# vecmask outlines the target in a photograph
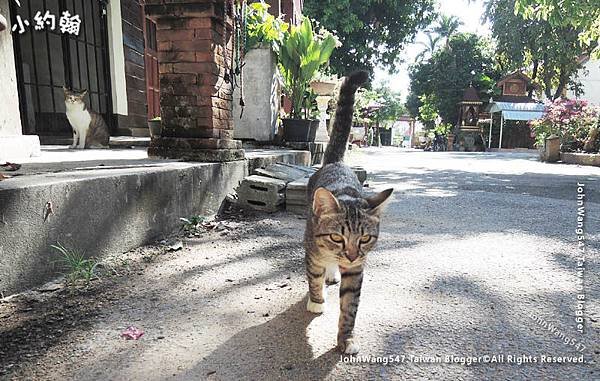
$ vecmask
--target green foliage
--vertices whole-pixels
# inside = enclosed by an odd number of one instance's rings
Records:
[[[318,21],[323,26],[335,32],[342,42],[342,47],[336,51],[331,60],[331,67],[333,72],[340,75],[345,75],[355,70],[362,69],[371,70],[377,65],[387,67],[392,72],[401,60],[406,44],[412,41],[417,31],[429,25],[435,16],[434,10],[435,0],[417,0],[413,1],[393,0],[305,0],[303,12],[308,16]]]
[[[570,27],[578,31],[578,37],[580,42],[587,47],[594,49],[593,53],[596,58],[600,58],[600,5],[597,0],[516,0],[514,7],[514,12],[529,20],[547,21],[551,25],[555,27]]]
[[[418,97],[421,103],[419,110],[418,119],[424,124],[427,129],[434,128],[436,120],[440,117],[437,107],[438,101],[436,96],[432,94],[425,94]]]
[[[555,24],[542,18],[524,18],[520,15],[515,14],[514,10],[520,0],[487,0],[485,16],[491,24],[492,33],[497,43],[496,51],[503,69],[508,72],[517,69],[530,68],[529,75],[542,90],[548,99],[557,99],[569,85],[573,85],[575,74],[581,66],[577,58],[590,52],[591,47],[582,46],[577,38],[580,33],[574,26],[566,24]]]
[[[380,127],[389,127],[401,116],[407,113],[402,101],[401,94],[393,91],[386,85],[382,85],[372,90],[362,88],[357,91],[355,102],[355,122],[362,124],[371,124],[378,123]],[[377,104],[377,108],[369,112],[365,110],[371,104]]]
[[[430,32],[427,32],[426,35],[428,39],[427,43],[423,42],[419,42],[424,48],[415,58],[415,62],[422,62],[425,58],[429,59],[434,54],[437,49],[438,45],[442,38],[441,36],[434,34]]]
[[[279,65],[284,81],[285,90],[292,102],[291,118],[302,118],[304,106],[306,106],[306,94],[309,90],[309,85],[320,69],[327,65],[330,57],[337,45],[337,40],[332,34],[324,30],[318,34],[313,32],[312,22],[305,16],[300,26],[291,26],[282,43],[279,56]]]
[[[246,50],[266,45],[271,47],[273,51],[278,52],[282,41],[289,28],[289,24],[284,22],[281,18],[276,18],[268,12],[270,6],[262,1],[249,4],[245,7],[246,17]]]
[[[189,218],[180,217],[180,221],[182,222],[182,225],[180,230],[186,233],[193,233],[197,231],[200,227],[201,225],[206,219],[205,217],[196,215]]]
[[[436,23],[432,29],[432,31],[440,37],[445,39],[446,49],[448,46],[449,40],[458,30],[463,24],[463,22],[455,16],[440,15]]]
[[[378,101],[382,106],[376,111],[374,116],[375,120],[380,122],[383,127],[387,127],[397,121],[399,117],[406,114],[407,112],[402,100],[400,92],[393,92],[388,86],[382,86],[375,89],[375,91],[378,95]]]
[[[439,135],[445,136],[452,131],[453,127],[453,125],[448,123],[441,123],[435,127],[433,131]]]
[[[94,277],[96,268],[98,263],[94,258],[86,259],[82,253],[66,247],[60,243],[51,246],[54,250],[58,251],[61,256],[59,261],[63,266],[66,272],[67,282],[74,282],[81,279],[89,283],[92,278]]]
[[[461,100],[465,90],[471,83],[480,92],[481,100],[487,100],[493,93],[493,86],[496,80],[501,76],[494,64],[494,55],[489,40],[470,33],[459,33],[450,37],[447,49],[439,49],[429,60],[411,65],[409,75],[411,82],[411,87],[406,106],[412,116],[424,121],[431,121],[433,111],[437,112],[444,123],[456,124],[458,117],[458,104]],[[423,104],[423,99],[428,100],[422,117],[420,109]]]

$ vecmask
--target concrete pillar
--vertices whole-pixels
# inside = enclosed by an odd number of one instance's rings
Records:
[[[0,105],[0,162],[11,161],[16,161],[33,156],[40,156],[40,144],[39,137],[35,135],[22,135],[22,127],[20,115],[18,87],[13,46],[10,24],[6,29],[0,32],[0,75]],[[8,0],[0,0],[0,15],[3,15],[9,24],[10,16]],[[26,33],[35,33],[32,28]]]
[[[545,142],[542,155],[542,160],[548,162],[556,162],[560,160],[560,142],[559,137],[555,135],[551,135],[545,139]]]
[[[230,60],[233,41],[231,30],[232,10],[227,8],[226,22],[224,18],[225,3],[232,4],[223,0],[147,0],[145,8],[145,13],[157,23],[158,54],[160,77],[162,132],[161,137],[153,139],[148,150],[149,156],[181,159],[193,161],[213,161],[220,162],[244,159],[244,152],[241,148],[241,142],[233,139],[232,96],[232,85],[225,80],[227,74],[226,65],[230,68],[233,64]],[[222,36],[226,33],[226,42]]]

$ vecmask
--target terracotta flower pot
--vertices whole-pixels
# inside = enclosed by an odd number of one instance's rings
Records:
[[[333,82],[318,81],[314,81],[310,83],[310,85],[315,94],[322,96],[330,96],[334,95],[334,91],[337,83]]]

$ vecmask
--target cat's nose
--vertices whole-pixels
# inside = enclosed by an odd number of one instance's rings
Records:
[[[345,256],[350,262],[354,262],[358,257],[358,253],[345,252]]]

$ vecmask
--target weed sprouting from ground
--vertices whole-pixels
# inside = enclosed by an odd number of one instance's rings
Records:
[[[199,231],[202,223],[208,219],[205,217],[201,216],[194,216],[187,218],[180,218],[181,223],[182,221],[181,232],[182,232],[189,236],[191,235],[195,235],[199,234]]]
[[[98,261],[93,258],[85,258],[82,252],[79,252],[71,248],[67,248],[59,242],[55,245],[51,245],[52,248],[59,252],[61,257],[59,260],[66,272],[67,283],[72,283],[82,279],[88,284],[96,274],[96,268],[98,265]]]

